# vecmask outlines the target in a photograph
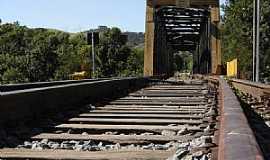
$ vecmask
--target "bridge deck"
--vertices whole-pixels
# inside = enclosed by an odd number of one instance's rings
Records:
[[[251,159],[263,159],[263,157],[251,128],[250,127],[240,105],[235,96],[227,84],[222,80],[208,78],[208,82],[204,81],[198,84],[158,84],[130,93],[125,96],[115,98],[109,97],[95,102],[95,105],[79,105],[72,109],[67,109],[59,115],[41,121],[29,126],[17,126],[13,129],[9,128],[4,130],[0,129],[0,140],[3,149],[0,149],[0,159],[121,159],[166,159],[174,156],[190,158],[211,156],[214,160],[219,158],[229,160],[250,158]],[[263,149],[263,153],[267,156],[267,134],[264,132],[270,129],[257,127],[255,123],[255,129],[259,131],[260,136],[265,138],[266,142],[259,138],[260,145]],[[269,88],[261,86],[257,87],[262,99],[269,100],[266,90]],[[250,92],[247,88],[242,86],[244,82],[234,80],[236,87],[243,88],[243,92]],[[252,99],[255,111],[260,111],[264,108],[260,102],[258,106]],[[258,122],[258,119],[251,118],[251,123]],[[189,146],[185,149],[176,146],[185,146]],[[30,91],[39,93],[40,89]],[[4,142],[8,142],[10,146],[5,146]],[[17,94],[23,94],[26,92],[21,91]],[[252,85],[252,91],[253,89],[256,85]],[[49,89],[54,90],[54,86]],[[3,134],[5,130],[7,134]]]

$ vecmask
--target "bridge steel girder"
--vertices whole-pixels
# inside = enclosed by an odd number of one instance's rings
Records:
[[[147,4],[146,11],[146,16],[145,33],[145,42],[144,59],[144,75],[147,76],[153,76],[154,74],[154,57],[155,59],[154,50],[154,45],[155,35],[154,28],[155,30],[154,15],[154,8],[148,5]]]
[[[147,5],[150,6],[158,6],[179,5],[177,6],[182,5],[190,5],[192,7],[213,6],[219,6],[219,1],[217,0],[147,0]],[[186,7],[190,7],[188,6],[183,6]]]
[[[208,9],[210,12],[210,32],[211,36],[210,41],[210,46],[211,53],[207,56],[211,55],[210,59],[209,72],[213,74],[221,74],[221,52],[220,43],[219,28],[218,30],[220,20],[219,15],[219,0],[147,0],[146,7],[145,42],[144,65],[144,76],[153,76],[162,75],[166,74],[167,76],[172,73],[172,57],[172,53],[175,47],[168,47],[170,36],[165,37],[168,40],[164,40],[164,36],[162,33],[158,33],[161,31],[159,27],[157,27],[156,20],[156,10],[162,7],[171,6],[175,6],[183,8],[191,8]],[[188,47],[184,45],[184,50],[188,50]],[[185,20],[182,20],[183,24],[185,24]],[[166,43],[167,47],[163,44]]]
[[[219,30],[220,14],[220,10],[219,6],[217,6],[211,8],[211,45],[211,60],[212,58],[211,67],[211,73],[216,75],[220,75],[222,71],[221,71],[222,66],[221,61],[221,43]]]
[[[168,37],[165,34],[165,29],[167,28],[164,28],[157,23],[156,22],[157,20],[155,16],[155,8],[150,6],[147,6],[146,13],[146,24],[145,43],[144,64],[144,75],[147,76],[158,76],[169,75],[171,72],[172,67],[172,63],[170,58],[172,55],[172,49],[170,46],[166,45]]]

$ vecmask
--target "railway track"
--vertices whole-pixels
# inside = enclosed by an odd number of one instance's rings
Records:
[[[11,131],[2,129],[0,134],[13,135],[2,138],[2,148],[0,152],[1,159],[118,159],[195,159],[215,159],[216,141],[216,132],[217,124],[216,117],[218,116],[216,91],[203,81],[192,81],[187,84],[173,83],[155,83],[150,86],[117,99],[105,99],[99,103],[85,105],[79,109],[70,111],[45,120],[33,128],[19,127]]]

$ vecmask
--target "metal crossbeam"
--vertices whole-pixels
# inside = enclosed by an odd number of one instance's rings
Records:
[[[172,46],[174,49],[186,51],[187,50],[191,51],[192,50],[196,50],[196,47],[199,42],[201,31],[202,33],[202,28],[208,21],[209,12],[207,10],[201,9],[194,9],[180,8],[173,6],[165,6],[167,7],[162,7],[158,9],[157,14],[157,20],[159,24],[160,25],[165,29],[168,45]]]

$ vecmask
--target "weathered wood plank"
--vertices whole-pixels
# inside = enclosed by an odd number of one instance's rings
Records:
[[[205,105],[196,105],[192,106],[192,105],[187,106],[173,105],[126,105],[122,104],[120,105],[106,105],[102,107],[102,106],[96,108],[113,108],[111,107],[118,108],[129,108],[127,107],[133,108],[131,107],[138,108],[161,108],[176,109],[189,109],[187,110],[194,109],[204,109],[208,107]]]
[[[141,91],[178,91],[182,92],[189,91],[193,91],[197,92],[201,90],[205,90],[208,88],[200,87],[154,87],[150,88],[145,88]]]
[[[99,109],[95,111],[102,110],[102,111],[105,110],[116,110],[121,111],[119,110],[128,111],[176,111],[174,112],[181,111],[185,111],[185,112],[187,111],[191,113],[194,111],[202,112],[206,112],[205,111],[204,109],[191,109],[193,108],[187,109],[183,109],[167,108],[160,107],[160,108],[143,107],[135,107],[129,106],[131,107],[100,107],[96,109]]]
[[[190,103],[188,102],[192,103],[205,102],[205,99],[187,99],[189,98],[185,99],[148,99],[144,98],[146,99],[140,98],[142,99],[120,99],[112,101],[112,103],[121,102],[119,103],[124,103],[126,102],[131,103],[135,102],[133,103],[138,103],[139,101],[139,103],[143,102],[150,103]]]
[[[186,125],[178,126],[168,126],[150,125],[104,125],[92,124],[94,125],[86,124],[62,124],[57,126],[54,128],[65,129],[74,129],[99,130],[115,130],[119,131],[124,130],[132,131],[136,131],[161,132],[164,130],[167,130],[178,131],[184,128],[185,128],[190,131],[201,131],[202,129],[198,126],[184,126]]]
[[[129,94],[129,96],[138,97],[143,97],[141,96],[148,97],[194,97],[203,96],[203,94],[201,93],[177,93],[179,94],[175,93],[167,93],[163,92],[165,93],[133,93]]]
[[[158,114],[200,114],[204,113],[204,111],[198,110],[160,110],[162,111],[156,110],[126,110],[118,109],[116,110],[94,110],[89,112],[92,113],[106,113],[123,114],[128,114],[126,113],[130,114],[134,113],[134,114],[138,113],[143,114],[151,113]]]
[[[123,118],[143,118],[164,118],[181,119],[200,119],[204,117],[202,116],[189,114],[185,115],[166,114],[118,114],[106,114],[90,113],[86,113],[84,114],[80,114],[79,117],[106,117]]]
[[[195,101],[186,102],[182,101],[184,102],[159,102],[155,101],[151,102],[144,101],[146,102],[140,101],[124,101],[126,102],[120,101],[113,101],[115,102],[111,102],[108,104],[119,105],[123,104],[126,105],[204,105],[207,103],[205,102],[193,102]]]
[[[163,96],[159,97],[131,97],[133,96],[122,98],[121,98],[113,101],[156,101],[158,102],[163,101],[167,102],[165,101],[180,102],[185,101],[190,102],[188,101],[193,101],[197,102],[198,101],[203,101],[207,99],[203,96],[199,97],[164,97],[162,93],[161,95]]]
[[[1,150],[0,151],[0,157],[6,159],[15,159],[19,158],[28,159],[49,159],[70,160],[123,160],[156,160],[162,160],[166,159],[172,155],[173,155],[175,151],[149,151],[145,150],[139,151],[112,151],[88,152],[84,152],[65,150],[46,150],[40,151],[24,149],[16,149],[18,150],[10,149],[3,149]]]
[[[172,101],[182,100],[180,101],[187,100],[205,100],[205,97],[201,96],[203,97],[125,97],[117,99],[119,100],[150,100],[154,101],[153,100],[161,101],[174,100]]]
[[[125,107],[126,108],[130,107],[133,108],[131,107],[138,108],[162,108],[175,109],[179,109],[179,106],[174,105],[176,106],[174,106],[170,105],[172,106],[161,105],[163,106],[159,105],[146,105],[148,106],[144,105],[106,105],[102,107],[96,107],[99,108],[113,108],[111,107],[117,108],[121,108]]]
[[[136,143],[136,141],[141,142],[141,141],[160,142],[179,141],[185,141],[189,140],[193,138],[193,136],[187,136],[189,135],[181,136],[173,136],[153,135],[92,135],[72,134],[58,134],[45,133],[35,136],[33,136],[32,139],[37,140],[35,139],[40,139],[59,140],[91,140],[104,141],[118,143],[124,143],[131,142]]]
[[[166,119],[143,119],[129,118],[123,119],[105,118],[73,118],[68,120],[69,122],[86,123],[107,123],[114,124],[112,123],[125,124],[162,124],[191,124],[198,125],[202,124],[202,120],[184,120]]]

